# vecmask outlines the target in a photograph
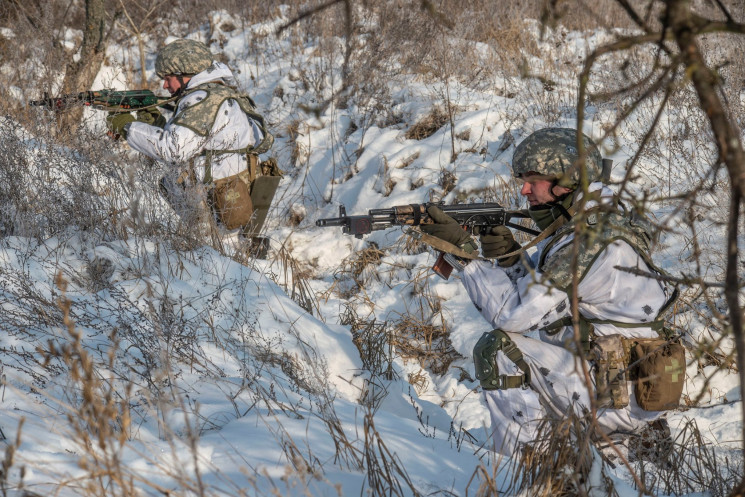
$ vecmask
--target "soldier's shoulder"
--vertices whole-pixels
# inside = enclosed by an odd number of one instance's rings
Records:
[[[178,101],[178,107],[181,109],[193,106],[202,101],[208,97],[208,91],[205,89],[196,88],[185,95]]]
[[[640,216],[631,214],[622,214],[614,212],[596,212],[584,217],[582,222],[572,221],[559,230],[545,248],[539,263],[540,270],[560,289],[568,291],[575,277],[580,282],[606,247],[614,241],[625,241],[632,249],[646,257],[648,256],[650,236],[649,231],[650,223]]]

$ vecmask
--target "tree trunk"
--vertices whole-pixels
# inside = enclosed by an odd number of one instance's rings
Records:
[[[725,295],[728,304],[731,329],[736,348],[738,370],[740,378],[740,394],[743,416],[745,420],[745,334],[742,309],[739,302],[739,278],[738,274],[739,256],[737,242],[740,227],[739,216],[745,194],[745,156],[739,130],[729,117],[718,93],[718,77],[707,65],[698,45],[689,0],[669,0],[667,4],[667,22],[672,31],[683,58],[689,76],[697,93],[701,107],[707,115],[717,144],[720,161],[725,165],[730,179],[732,195],[730,217],[728,225],[727,256]],[[731,495],[742,495],[745,484],[744,479]],[[745,424],[742,431],[743,444],[745,442]]]
[[[105,15],[104,0],[86,0],[86,18],[82,46],[80,50],[80,58],[76,61],[70,61],[67,65],[63,83],[62,94],[76,93],[89,90],[99,71],[105,56]],[[58,120],[58,128],[67,132],[74,132],[79,125],[83,114],[83,107],[74,107],[60,114]]]

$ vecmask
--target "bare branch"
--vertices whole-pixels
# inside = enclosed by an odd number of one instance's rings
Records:
[[[634,23],[635,23],[646,32],[648,33],[652,31],[648,25],[638,14],[628,1],[629,0],[618,0],[618,4],[625,10]]]
[[[726,283],[706,281],[697,277],[683,275],[679,277],[664,275],[639,269],[634,267],[614,266],[615,269],[635,275],[660,281],[686,285],[687,286],[700,286],[706,288],[726,288]],[[739,286],[743,287],[745,284],[741,281]]]
[[[330,0],[326,2],[301,13],[298,16],[284,24],[277,29],[277,34],[280,34],[287,29],[292,26],[307,18],[339,3],[347,1],[345,0]]]
[[[722,0],[715,0],[716,3],[719,8],[725,16],[726,17],[728,22],[733,22],[734,24],[734,20],[726,7],[721,1]]]

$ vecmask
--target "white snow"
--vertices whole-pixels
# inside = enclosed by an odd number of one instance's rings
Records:
[[[488,326],[471,304],[456,275],[448,281],[439,280],[429,269],[437,254],[407,247],[400,227],[373,233],[361,240],[341,234],[341,228],[316,228],[316,219],[337,216],[340,204],[351,214],[364,214],[369,209],[429,201],[499,201],[516,208],[520,200],[509,179],[513,146],[534,130],[550,125],[575,126],[570,102],[557,122],[546,121],[542,102],[531,102],[531,81],[510,81],[518,95],[509,99],[493,89],[476,90],[451,82],[460,109],[455,118],[455,162],[451,162],[451,130],[448,124],[423,141],[405,139],[404,132],[442,102],[442,85],[422,83],[418,78],[388,81],[400,123],[370,122],[368,111],[353,104],[341,110],[332,103],[318,115],[301,111],[299,105],[318,105],[335,91],[330,76],[312,73],[329,65],[312,45],[297,51],[286,33],[279,39],[272,34],[286,17],[248,27],[225,12],[213,12],[212,25],[231,24],[235,29],[213,35],[213,52],[222,52],[277,134],[273,153],[286,173],[266,225],[274,256],[242,265],[208,247],[180,250],[159,239],[133,236],[125,240],[101,240],[80,231],[42,241],[16,236],[0,238],[0,303],[4,318],[0,423],[6,447],[21,438],[9,479],[18,483],[22,467],[25,488],[41,495],[82,495],[86,465],[92,465],[91,454],[117,461],[144,496],[170,490],[184,495],[272,495],[363,495],[370,482],[364,440],[379,437],[380,443],[367,444],[380,458],[397,462],[421,494],[474,495],[478,485],[471,479],[479,465],[496,465],[489,447],[489,417],[475,380],[470,350]],[[434,374],[409,357],[383,357],[391,373],[374,375],[365,369],[345,312],[350,309],[367,324],[392,325],[407,316],[447,329],[457,357],[444,374]],[[685,394],[698,405],[669,415],[674,436],[686,420],[695,419],[703,435],[725,456],[742,464],[741,411],[737,375],[710,365],[690,363]],[[72,342],[64,318],[64,299],[71,301],[70,316],[103,389],[128,406],[131,422],[112,417],[113,431],[123,436],[106,447],[97,446],[96,430],[78,416],[84,393],[59,356],[43,367],[43,350]],[[657,260],[674,275],[688,270],[686,233],[673,233],[666,238]],[[548,53],[574,60],[610,35],[569,33],[560,49],[552,46]],[[123,89],[122,58],[130,47],[110,47],[111,66],[102,68],[95,85]],[[669,187],[660,180],[670,165],[642,160],[643,178],[635,179],[631,192]],[[619,134],[613,179],[620,180],[635,149],[634,133]],[[352,275],[355,254],[376,244],[383,252],[380,262]],[[612,472],[619,495],[638,495],[622,465]],[[587,115],[586,133],[600,138],[605,109]],[[44,149],[20,131],[27,143],[29,162],[41,168]],[[694,340],[709,332],[704,323],[690,315],[683,317]],[[303,289],[311,292],[311,308],[304,308],[291,296]],[[445,172],[457,178],[452,191],[442,188]],[[318,91],[303,86],[325,77],[330,81]],[[663,221],[672,211],[661,204],[653,213]],[[90,129],[103,129],[103,115],[96,114]],[[86,446],[74,426],[88,432],[92,440]],[[723,250],[719,231],[708,245]],[[571,90],[577,82],[569,78],[560,83]],[[55,282],[59,274],[68,285],[64,291]],[[591,475],[593,482],[602,477],[596,464]],[[302,220],[296,227],[287,222],[289,215]],[[68,30],[65,41],[68,46],[77,34]],[[138,184],[138,189],[158,189],[156,184]],[[151,207],[161,213],[169,208],[163,203]],[[282,249],[294,262],[276,256]],[[64,161],[65,150],[50,154]],[[147,75],[154,81],[151,56]],[[111,180],[100,177],[101,189]]]

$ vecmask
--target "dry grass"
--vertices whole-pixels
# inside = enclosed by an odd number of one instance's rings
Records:
[[[614,1],[549,2],[553,10],[546,12],[543,1],[509,2],[444,0],[429,2],[434,8],[423,12],[415,1],[388,0],[363,3],[346,46],[332,37],[346,35],[343,9],[336,7],[300,23],[291,33],[296,47],[320,38],[318,65],[297,71],[298,82],[321,101],[332,98],[326,74],[349,54],[346,92],[336,96],[340,107],[354,102],[365,114],[365,125],[401,123],[393,108],[388,83],[397,77],[414,75],[428,82],[444,83],[454,80],[516,100],[516,114],[507,127],[519,131],[530,121],[558,122],[572,112],[576,95],[549,83],[548,73],[577,71],[565,62],[548,60],[546,73],[530,74],[524,69],[526,57],[552,58],[528,30],[531,18],[546,20],[558,28],[542,34],[556,49],[566,43],[566,29],[588,30],[605,26],[630,27]],[[23,5],[13,0],[0,5],[0,23],[15,28],[16,37],[0,38],[3,60],[20,70],[0,72],[0,111],[42,136],[39,161],[58,162],[44,151],[46,144],[61,140],[99,166],[96,175],[113,179],[104,189],[79,175],[77,154],[59,172],[62,182],[54,185],[47,176],[33,176],[25,146],[11,127],[0,130],[0,235],[32,236],[41,239],[62,234],[74,224],[94,238],[161,237],[180,250],[202,245],[205,235],[167,213],[142,211],[158,192],[139,188],[141,184],[156,184],[158,177],[146,162],[126,170],[123,162],[100,152],[108,147],[96,137],[51,136],[43,131],[54,126],[16,100],[36,98],[58,77],[59,62],[73,56],[59,44],[59,26],[82,26],[82,2],[72,2],[67,10],[53,1],[47,9],[37,0]],[[444,374],[458,355],[453,349],[437,297],[412,275],[410,310],[397,316],[359,318],[354,309],[366,301],[365,288],[382,277],[385,251],[372,246],[342,262],[336,275],[340,297],[350,302],[339,321],[350,328],[364,368],[374,379],[395,379],[395,360],[414,360],[423,368],[406,379],[418,389],[427,389],[425,373]],[[50,373],[68,369],[82,400],[71,411],[71,427],[83,446],[104,445],[106,452],[86,456],[91,478],[90,495],[102,495],[109,482],[126,495],[132,483],[117,465],[116,454],[130,415],[112,387],[91,374],[89,358],[76,340],[67,303],[57,308],[32,288],[27,287],[18,312],[5,314],[12,333],[22,333],[25,325],[41,329],[55,322],[65,322],[72,338],[68,346],[47,349]],[[512,468],[517,476],[508,490],[536,495],[576,495],[587,491],[588,477],[599,462],[583,420],[572,418],[545,426],[534,446],[519,453]],[[667,465],[653,465],[639,457],[636,470],[647,491],[674,492],[707,491],[721,496],[743,470],[718,459],[693,422],[681,431]],[[364,452],[347,439],[330,403],[322,404],[321,416],[337,444],[337,458],[349,467],[368,470],[368,487],[374,495],[417,494],[401,462],[385,447],[370,415],[365,421]],[[656,134],[642,154],[653,167],[651,181],[668,186],[667,197],[691,172],[669,158],[674,155],[682,163],[696,163],[708,151],[698,145],[708,138],[704,116],[694,111],[670,115],[669,128],[677,131],[673,143]],[[163,21],[177,30],[169,33],[155,27],[148,33],[158,45],[166,35],[183,35],[204,24],[210,11],[224,9],[251,23],[277,15],[274,4],[231,0],[187,1],[162,6]],[[208,366],[192,346],[194,329],[166,299],[143,312],[143,321],[151,322],[177,359],[206,371]],[[275,256],[283,271],[274,278],[307,312],[319,312],[308,281],[312,273],[283,248]],[[321,397],[323,389],[305,366],[306,358],[257,348],[257,360],[283,373],[295,387]],[[724,89],[732,102],[737,102],[744,66],[734,63],[742,52],[742,40],[728,42],[713,35],[705,40],[728,86]],[[407,139],[424,140],[452,122],[457,107],[448,89],[427,116],[404,132]],[[122,331],[142,344],[142,369],[146,385],[155,386],[159,358],[147,353],[154,337],[131,321]],[[300,451],[278,422],[275,429],[300,481],[319,468],[319,462]],[[291,165],[302,171],[310,156],[300,118],[285,125]],[[496,200],[508,207],[517,204],[517,185],[501,183],[463,194],[466,199]],[[698,346],[700,364],[731,368],[733,356],[722,352],[722,337]],[[608,62],[630,80],[644,76],[647,57]],[[107,288],[106,264],[92,262],[82,280],[93,290]],[[726,215],[704,199],[691,202],[691,210],[702,212],[716,224]],[[479,496],[502,493],[488,470],[481,471]],[[531,76],[536,83],[520,96],[509,82],[509,76]],[[438,182],[445,195],[456,187],[456,173],[443,169]],[[4,490],[13,460],[13,444],[7,445],[0,490]],[[34,357],[19,357],[18,367],[37,381],[45,380],[31,367]],[[696,312],[717,312],[714,297],[690,305]],[[278,406],[269,390],[256,393],[279,412],[292,412],[292,406]],[[636,110],[635,122],[648,122],[656,109],[653,105]],[[289,0],[291,16],[320,3]],[[641,127],[632,126],[620,131],[628,141],[639,141]],[[682,110],[696,104],[683,90],[674,97]],[[630,92],[617,102],[620,113],[637,94]],[[499,152],[509,149],[518,134],[507,133]],[[691,197],[722,189],[712,181]],[[113,27],[114,39],[123,42],[127,35],[120,25]],[[423,246],[410,242],[401,252],[420,253]],[[414,154],[393,167],[406,167],[418,158]],[[229,26],[209,26],[210,34],[231,30]],[[707,245],[693,252],[706,263]],[[88,401],[93,392],[106,401],[93,405]],[[289,219],[292,226],[304,221],[300,212]],[[388,178],[383,187],[389,195],[396,185]],[[134,67],[126,67],[130,82],[137,81]],[[476,43],[487,44],[486,56],[477,50]],[[260,53],[262,42],[250,48]],[[732,116],[742,118],[736,105]],[[700,236],[690,232],[691,244]]]
[[[634,470],[649,492],[676,495],[691,494],[701,492],[714,497],[727,497],[736,483],[740,482],[745,474],[742,466],[736,462],[738,455],[732,450],[717,454],[716,442],[709,440],[699,429],[695,419],[689,419],[679,428],[676,436],[661,442],[645,431],[630,438],[631,445],[636,447],[636,453],[629,456],[634,462]],[[645,439],[652,440],[645,443]]]
[[[365,288],[370,283],[374,281],[379,281],[379,276],[381,261],[386,253],[374,244],[370,244],[367,248],[352,254],[340,262],[339,266],[334,276],[337,281],[343,282],[346,280],[350,280],[354,283],[354,287],[347,287],[344,291],[342,286],[336,287],[342,290],[340,296],[347,297],[356,294]]]
[[[430,317],[425,321],[421,317],[410,314],[406,314],[391,323],[392,328],[391,339],[393,347],[403,360],[416,360],[421,367],[438,375],[445,374],[453,361],[462,357],[453,347],[449,337],[449,330],[441,325],[433,325]]]
[[[434,107],[428,115],[409,128],[404,135],[406,139],[422,140],[431,136],[450,121],[448,114],[438,107]]]
[[[592,442],[592,430],[588,428],[588,421],[570,413],[566,418],[552,422],[545,419],[539,426],[535,440],[529,445],[519,447],[510,464],[513,477],[507,492],[519,493],[524,492],[537,497],[588,495],[591,486],[606,485],[600,491],[605,495],[615,495],[611,481],[601,472],[602,477],[599,482],[596,476],[590,475],[594,467],[603,464]]]

